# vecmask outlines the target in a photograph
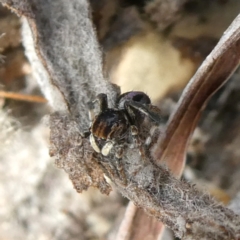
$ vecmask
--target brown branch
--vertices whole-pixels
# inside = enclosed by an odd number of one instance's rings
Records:
[[[196,73],[187,86],[180,99],[177,107],[175,111],[172,115],[168,123],[163,137],[161,137],[153,150],[154,159],[158,162],[166,164],[171,171],[176,177],[180,177],[185,166],[186,150],[193,131],[199,119],[201,113],[210,97],[225,83],[239,64],[240,54],[239,49],[240,29],[239,31],[240,21],[239,16],[232,25],[232,27],[225,34],[221,40]],[[154,223],[147,220],[147,216],[140,213],[142,210],[138,208],[137,212],[140,217],[132,222],[133,228],[139,228],[144,237],[147,233],[146,226],[149,226],[149,230],[155,227],[155,228],[162,229],[159,222]],[[144,220],[146,221],[145,228],[140,228],[140,224]],[[157,240],[157,232],[155,238]],[[128,239],[134,239],[133,237]]]
[[[138,206],[142,208],[150,215],[156,218],[173,230],[175,235],[181,238],[188,239],[238,239],[240,236],[240,216],[235,214],[230,210],[217,203],[207,194],[203,194],[193,186],[186,182],[177,180],[163,167],[155,165],[147,156],[143,159],[139,154],[139,149],[126,149],[125,167],[128,183],[124,185],[119,175],[115,170],[112,159],[105,158],[104,160],[99,162],[99,154],[91,152],[91,146],[87,138],[82,138],[74,120],[60,114],[53,114],[51,124],[51,154],[56,157],[58,166],[64,168],[69,175],[76,188],[80,192],[90,186],[94,183],[102,192],[109,193],[109,185],[104,180],[101,170],[110,178],[120,192],[125,196],[130,199]],[[126,228],[127,233],[122,237],[127,237],[130,231]],[[138,216],[136,214],[132,214],[130,218]],[[81,155],[81,159],[77,158]]]
[[[31,95],[21,94],[13,92],[0,91],[0,98],[6,98],[20,101],[24,101],[40,103],[46,103],[47,101],[46,99],[40,96]]]
[[[163,137],[160,139],[153,152],[154,158],[159,162],[166,162],[170,169],[174,172],[174,169],[181,169],[184,165],[186,149],[192,133],[199,119],[201,112],[209,99],[229,78],[239,65],[240,59],[240,15],[238,15],[227,31],[225,33],[215,48],[202,64],[185,89],[180,99],[175,111],[172,115],[167,126]]]
[[[128,240],[126,239],[133,240],[144,239],[153,240],[160,239],[164,229],[164,224],[156,219],[147,215],[142,208],[139,208],[134,205],[133,202],[130,202],[126,210],[125,215],[121,224],[117,235],[116,240]]]

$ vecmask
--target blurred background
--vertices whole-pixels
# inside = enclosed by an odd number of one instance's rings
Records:
[[[50,110],[32,74],[31,66],[25,56],[21,38],[21,19],[7,9],[0,6],[0,186],[0,239],[8,240],[23,239],[70,239],[90,240],[97,239],[113,239],[123,216],[128,201],[115,191],[108,196],[101,195],[98,190],[91,189],[81,194],[76,193],[66,173],[54,167],[54,159],[50,159],[48,152],[49,131],[44,119]],[[144,91],[161,110],[163,121],[167,121],[184,87],[191,78],[202,62],[211,51],[227,28],[240,11],[240,1],[230,0],[125,0],[90,0],[94,25],[103,54],[104,72],[107,78],[121,87],[122,92],[137,90]],[[238,69],[228,83],[213,96],[204,112],[190,144],[187,159],[187,164],[183,177],[192,182],[215,197],[219,201],[228,204],[240,193],[240,74]]]

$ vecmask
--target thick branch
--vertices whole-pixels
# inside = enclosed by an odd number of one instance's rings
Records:
[[[74,0],[70,2],[62,0],[55,1],[49,0],[44,1],[32,0],[2,0],[1,2],[5,4],[19,14],[26,17],[31,29],[33,35],[35,51],[39,60],[42,65],[41,72],[36,68],[40,66],[38,64],[35,69],[42,74],[42,71],[47,71],[39,80],[42,87],[42,82],[45,81],[44,85],[53,86],[57,87],[72,115],[79,117],[80,114],[84,116],[81,122],[84,131],[88,127],[88,123],[86,103],[95,97],[98,93],[103,92],[107,93],[112,102],[115,100],[116,94],[119,90],[104,79],[102,71],[102,61],[101,56],[89,14],[89,9],[88,2],[84,0]],[[53,101],[54,97],[48,91],[47,87],[42,88],[46,96],[55,109],[59,111],[61,103]],[[37,58],[32,59],[33,49],[30,49],[27,53],[33,61]],[[30,44],[25,44],[28,50]],[[26,39],[26,30],[23,35]]]
[[[143,158],[139,153],[139,148],[126,149],[123,157],[125,174],[128,182],[125,184],[116,169],[112,157],[103,157],[99,154],[94,153],[87,138],[82,138],[80,133],[77,129],[75,121],[66,116],[56,114],[52,116],[51,127],[51,154],[56,157],[58,166],[66,170],[78,191],[85,189],[93,183],[93,186],[97,186],[103,193],[109,193],[109,186],[102,177],[101,168],[112,181],[120,192],[125,196],[131,200],[138,206],[142,208],[150,215],[156,218],[173,230],[176,236],[186,239],[238,239],[240,236],[240,216],[235,214],[230,210],[217,203],[208,195],[202,193],[188,183],[174,178],[164,167],[155,165],[147,155]],[[81,159],[77,158],[81,155]]]

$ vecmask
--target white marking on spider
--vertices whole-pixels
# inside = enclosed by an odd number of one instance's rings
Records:
[[[145,145],[147,145],[147,146],[151,144],[152,138],[150,136],[146,138],[148,139],[145,140]]]
[[[108,156],[110,152],[113,147],[113,143],[111,142],[107,142],[103,147],[101,151],[102,155],[107,156]]]
[[[132,136],[134,136],[138,135],[138,130],[136,126],[133,125],[129,128],[131,128],[131,132]]]
[[[99,153],[101,152],[97,144],[93,135],[91,133],[90,135],[90,143],[94,150]]]

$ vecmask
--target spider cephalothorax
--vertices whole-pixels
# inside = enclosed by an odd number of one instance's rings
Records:
[[[145,93],[141,92],[132,91],[123,94],[119,96],[116,103],[115,108],[108,108],[107,96],[104,94],[99,94],[96,100],[90,104],[91,111],[90,112],[90,117],[92,121],[90,128],[90,141],[91,145],[95,151],[100,153],[105,156],[109,155],[113,149],[115,145],[117,150],[114,154],[119,158],[121,158],[121,147],[128,144],[130,145],[138,142],[137,137],[141,130],[141,126],[143,122],[146,117],[152,121],[158,124],[160,120],[158,108],[151,105],[150,99]],[[95,102],[98,102],[99,106],[99,113],[94,117],[93,111]]]

